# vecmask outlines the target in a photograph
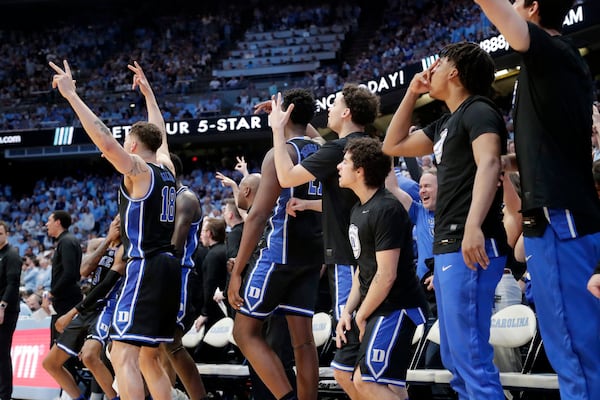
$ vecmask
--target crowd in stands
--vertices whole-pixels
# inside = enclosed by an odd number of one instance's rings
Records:
[[[0,30],[0,53],[7,62],[0,69],[0,130],[38,129],[77,124],[70,109],[62,103],[56,102],[48,84],[48,61],[71,60],[80,90],[95,107],[101,118],[111,125],[131,124],[137,120],[136,103],[140,97],[131,91],[126,64],[135,59],[148,66],[166,120],[233,114],[248,114],[256,102],[269,98],[272,90],[258,90],[249,97],[255,101],[244,103],[241,91],[241,104],[226,101],[218,90],[224,89],[253,91],[252,82],[245,78],[214,79],[206,84],[220,52],[233,48],[248,34],[268,37],[273,32],[286,29],[315,29],[325,26],[347,26],[364,12],[355,4],[346,2],[336,7],[325,5],[313,6],[309,4],[283,7],[257,3],[252,14],[252,20],[246,32],[241,32],[240,13],[227,8],[219,14],[156,16],[146,20],[122,16],[89,24],[85,21],[57,24],[36,31],[16,30]],[[313,87],[316,96],[337,90],[347,81],[361,82],[398,69],[433,53],[443,44],[463,40],[478,40],[492,33],[492,27],[473,2],[466,0],[454,0],[449,3],[435,0],[389,0],[382,15],[383,23],[370,43],[368,52],[359,57],[355,64],[337,60],[331,65],[325,65],[297,79],[286,77],[285,87]],[[285,84],[280,78],[274,77],[277,81],[280,91]],[[245,63],[251,62],[253,58],[244,58]],[[417,13],[427,17],[416,18]]]

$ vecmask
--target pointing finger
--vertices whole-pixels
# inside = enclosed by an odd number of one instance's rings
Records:
[[[56,72],[60,75],[65,73],[61,68],[51,61],[50,60],[49,65],[55,72]]]

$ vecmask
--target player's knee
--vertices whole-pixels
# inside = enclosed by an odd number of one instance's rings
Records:
[[[45,370],[49,372],[53,372],[59,370],[62,366],[58,359],[51,354],[50,354],[42,361],[42,365]]]
[[[159,363],[160,363],[160,355],[159,348],[153,348],[143,347],[139,354],[139,363],[142,364],[153,365]]]
[[[98,355],[84,348],[80,354],[80,358],[82,362],[86,367],[91,369],[92,368],[99,362],[100,362]]]
[[[354,378],[352,382],[357,392],[358,392],[363,396],[369,394],[371,391],[369,387],[370,387],[371,383],[367,382],[365,382],[360,374],[355,374]]]

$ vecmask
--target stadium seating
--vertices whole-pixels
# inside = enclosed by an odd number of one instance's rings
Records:
[[[537,331],[536,317],[532,309],[527,306],[519,304],[507,307],[492,316],[490,335],[490,344],[501,347],[518,348],[525,346],[529,347],[528,354],[535,358],[539,352],[539,345],[534,342]],[[429,330],[427,334],[418,347],[407,373],[407,383],[420,385],[425,384],[449,384],[452,377],[450,371],[443,369],[429,369],[420,367],[423,363],[423,359],[428,342],[439,344],[440,338],[438,321],[436,321]],[[525,366],[521,372],[500,372],[501,385],[506,389],[523,391],[532,390],[558,390],[558,382],[557,375],[552,373],[531,373],[531,367],[536,361],[525,362]]]

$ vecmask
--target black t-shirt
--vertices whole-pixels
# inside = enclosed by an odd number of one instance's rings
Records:
[[[364,204],[357,203],[352,210],[349,231],[349,237],[353,252],[359,266],[359,274],[361,301],[365,298],[377,269],[376,252],[394,249],[400,249],[400,256],[398,262],[396,279],[387,297],[372,315],[387,313],[393,310],[421,307],[425,310],[425,297],[417,276],[413,260],[412,241],[412,225],[406,211],[398,200],[390,193],[382,187]]]
[[[323,187],[322,213],[323,223],[323,234],[325,253],[325,264],[355,264],[348,238],[348,230],[351,208],[359,200],[351,190],[339,187],[337,165],[342,161],[344,154],[344,147],[349,139],[365,137],[364,133],[356,132],[342,138],[327,142],[315,153],[303,160],[300,164],[319,180]]]
[[[230,228],[232,229],[227,234],[225,242],[226,246],[226,254],[227,258],[235,258],[237,255],[239,249],[244,223],[242,222]]]
[[[506,150],[507,131],[502,117],[490,100],[480,96],[472,96],[463,102],[454,113],[445,115],[424,129],[425,134],[433,141],[437,168],[438,186],[434,236],[434,255],[458,251],[463,237],[465,224],[472,200],[472,192],[477,168],[472,149],[472,142],[481,135],[487,133],[499,134],[504,154]],[[482,225],[484,237],[496,239],[500,254],[505,254],[507,248],[505,231],[502,222],[501,206],[502,202],[502,188],[499,186],[487,215]]]
[[[522,54],[522,63],[516,90],[514,109],[515,145],[521,181],[523,211],[529,211],[543,207],[572,210],[577,230],[581,235],[600,231],[600,202],[596,193],[592,173],[592,160],[590,143],[592,95],[593,85],[588,66],[570,40],[562,36],[551,36],[536,25],[529,23],[530,43],[529,50]]]

